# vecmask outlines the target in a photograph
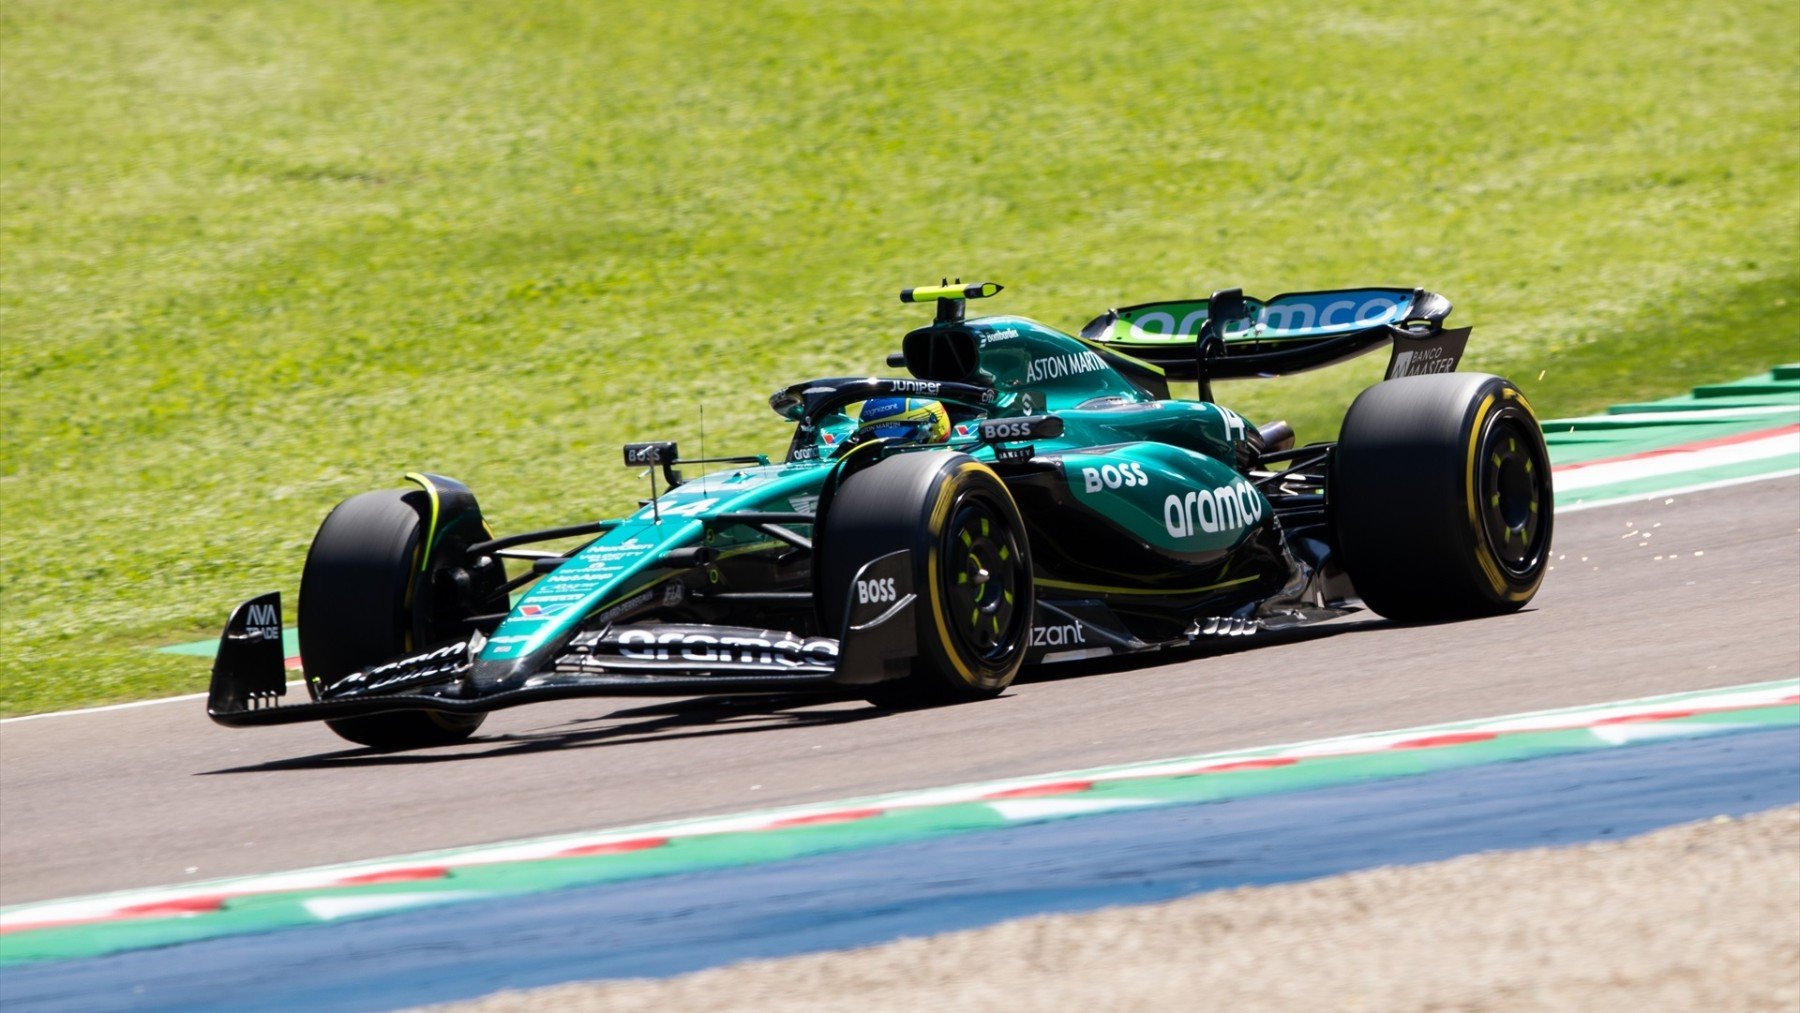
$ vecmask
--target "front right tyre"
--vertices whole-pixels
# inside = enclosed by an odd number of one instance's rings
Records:
[[[415,618],[417,584],[428,576],[420,572],[426,495],[419,491],[386,490],[358,495],[339,504],[324,520],[312,543],[302,573],[298,609],[298,636],[306,684],[314,700],[337,682],[359,670],[432,645],[417,643],[415,634],[426,626]],[[486,717],[425,710],[407,710],[326,721],[333,732],[350,741],[387,751],[454,743],[470,737]]]

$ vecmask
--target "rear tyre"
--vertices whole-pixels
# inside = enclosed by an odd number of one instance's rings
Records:
[[[1025,659],[1035,601],[1030,558],[1022,520],[1010,493],[992,470],[966,455],[933,450],[898,454],[850,476],[835,493],[819,529],[819,595],[825,616],[844,616],[855,575],[863,565],[897,550],[911,553],[919,649],[907,678],[864,687],[865,696],[879,705],[898,708],[929,706],[998,696],[1013,680]]]
[[[1399,622],[1430,622],[1489,616],[1518,610],[1536,594],[1547,566],[1553,523],[1552,476],[1541,430],[1526,399],[1509,380],[1485,374],[1452,373],[1398,378],[1367,388],[1351,406],[1344,421],[1330,479],[1330,497],[1343,564],[1357,593],[1373,611]]]
[[[312,542],[302,574],[298,610],[298,633],[307,686],[314,699],[343,678],[363,668],[430,645],[415,643],[414,588],[418,573],[426,498],[422,492],[390,490],[362,494],[344,501],[328,515]],[[325,722],[342,738],[378,749],[394,750],[452,743],[468,738],[486,717],[414,709]]]

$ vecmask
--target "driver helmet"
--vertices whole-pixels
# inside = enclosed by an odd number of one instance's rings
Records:
[[[952,425],[949,413],[941,402],[929,399],[882,397],[864,401],[860,412],[858,434],[864,438],[884,438],[906,443],[942,443],[950,436]]]

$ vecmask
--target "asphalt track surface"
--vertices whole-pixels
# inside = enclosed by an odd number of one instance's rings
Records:
[[[198,700],[21,722],[0,726],[0,901],[9,904],[117,889],[163,885],[454,846],[1299,740],[1788,677],[1800,671],[1800,480],[1788,478],[1559,516],[1554,570],[1531,608],[1512,617],[1408,628],[1361,615],[1282,637],[1247,638],[1204,649],[1040,670],[998,701],[897,715],[859,703],[782,699],[573,701],[501,712],[468,745],[404,754],[378,754],[343,744],[320,726],[231,731],[210,724]]]
[[[1800,801],[1800,728],[1781,726],[1688,725],[1624,748],[1603,748],[1198,804],[1159,805],[776,861],[537,892],[260,934],[238,935],[86,959],[54,960],[4,969],[6,1002],[41,1011],[303,1009],[320,1013],[397,1009],[580,980],[665,977],[741,961],[856,948],[1036,915],[1161,902],[1206,891],[1332,876],[1378,866],[1435,862],[1482,850],[1561,846],[1627,837],[1676,823],[1757,812]],[[734,1008],[770,1007],[766,999],[734,1001]]]

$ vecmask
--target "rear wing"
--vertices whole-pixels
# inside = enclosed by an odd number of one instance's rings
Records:
[[[1181,300],[1145,303],[1107,311],[1082,328],[1082,336],[1162,367],[1170,378],[1201,381],[1277,376],[1328,366],[1386,345],[1394,348],[1387,377],[1455,370],[1471,329],[1444,330],[1443,322],[1453,308],[1448,298],[1422,289],[1363,288],[1287,293],[1265,300],[1244,296],[1240,289],[1221,290],[1205,300]]]

